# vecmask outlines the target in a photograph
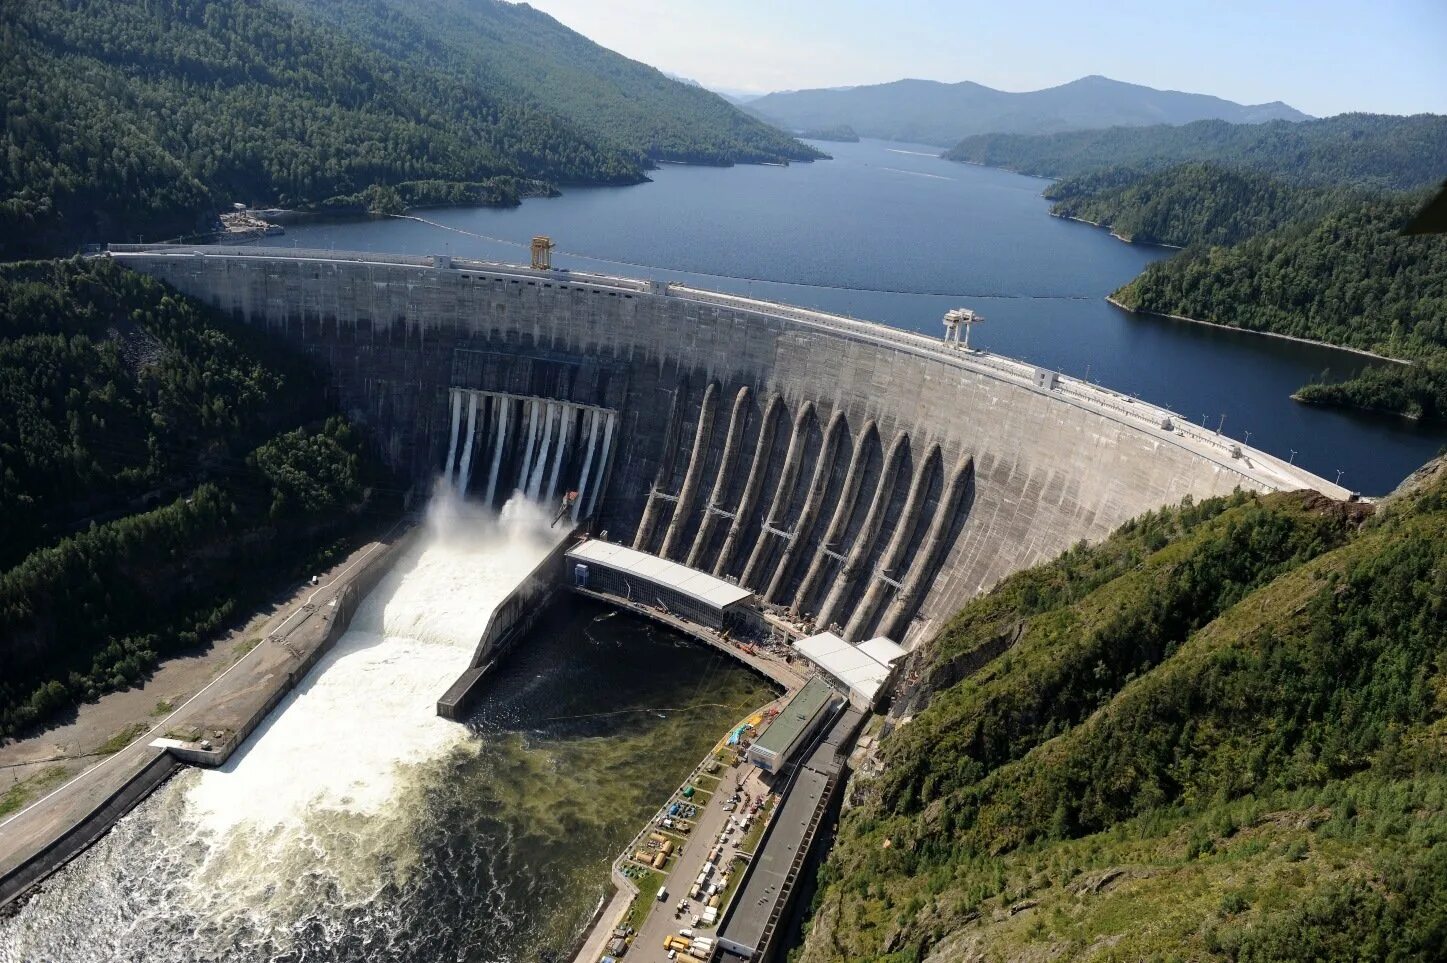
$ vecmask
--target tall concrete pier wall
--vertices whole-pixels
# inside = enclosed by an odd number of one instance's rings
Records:
[[[339,404],[372,432],[393,467],[422,482],[449,471],[467,454],[471,496],[501,501],[546,458],[558,492],[584,481],[597,493],[582,499],[608,537],[738,580],[774,604],[859,639],[882,633],[911,644],[935,631],[963,602],[1016,570],[1052,557],[1082,539],[1097,539],[1144,510],[1243,488],[1263,491],[1310,487],[1342,498],[1339,488],[1259,451],[1243,449],[1149,405],[1002,357],[976,353],[882,325],[677,285],[454,259],[257,248],[137,246],[113,246],[111,257],[298,345],[328,371]]]

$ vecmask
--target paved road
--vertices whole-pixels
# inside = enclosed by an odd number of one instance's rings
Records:
[[[693,915],[702,913],[706,901],[690,901],[690,908],[683,918],[676,918],[674,910],[680,898],[687,896],[719,834],[727,823],[730,814],[723,808],[737,780],[746,776],[754,767],[746,763],[736,767],[721,768],[718,774],[721,778],[717,789],[698,817],[695,827],[665,884],[669,894],[666,904],[655,904],[654,910],[645,921],[628,955],[629,963],[667,963],[667,953],[663,946],[664,937],[691,926],[697,935],[716,936],[716,928],[701,929],[692,926]],[[740,837],[737,831],[726,846],[718,864],[726,868],[735,850],[732,844]],[[655,894],[643,893],[643,898],[653,898]],[[717,872],[710,880],[719,878]]]
[[[170,730],[188,724],[204,728],[225,727],[250,714],[272,694],[294,668],[300,654],[321,643],[331,612],[330,602],[360,566],[385,547],[384,543],[374,542],[355,552],[345,567],[329,582],[317,588],[305,603],[268,628],[269,637],[126,748],[102,761],[0,823],[0,879],[4,878],[90,814],[165,751],[149,744]],[[284,639],[280,645],[270,638]]]

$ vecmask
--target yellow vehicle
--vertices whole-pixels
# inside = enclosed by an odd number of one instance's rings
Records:
[[[665,950],[677,950],[681,956],[689,950],[692,943],[688,940],[674,935],[670,935],[665,937],[663,945]]]

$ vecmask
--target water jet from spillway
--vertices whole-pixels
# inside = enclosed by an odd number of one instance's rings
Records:
[[[361,605],[348,630],[221,770],[188,771],[165,786],[99,844],[52,878],[14,918],[0,925],[0,961],[160,959],[289,958],[292,936],[335,922],[337,907],[366,907],[381,890],[403,885],[417,860],[418,814],[412,775],[469,739],[467,727],[437,717],[434,700],[469,663],[492,609],[542,560],[564,531],[550,528],[547,510],[516,498],[499,515],[465,502],[447,485],[439,485],[420,537]]]

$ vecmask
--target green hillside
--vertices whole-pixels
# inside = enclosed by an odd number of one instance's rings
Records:
[[[16,0],[0,25],[0,84],[6,96],[0,161],[0,257],[73,251],[80,242],[175,236],[208,226],[218,208],[237,200],[258,206],[311,207],[361,204],[383,187],[426,202],[458,198],[504,204],[559,184],[634,184],[653,160],[781,161],[818,154],[706,93],[607,52],[528,8],[496,3],[323,4],[230,0]]]
[[[911,667],[925,678],[912,718],[882,739],[877,773],[855,776],[836,846],[825,864],[800,963],[840,960],[1429,960],[1447,943],[1447,647],[1447,464],[1439,460],[1375,513],[1310,493],[1235,496],[1144,516],[1105,541],[1017,575],[964,609]],[[971,675],[972,652],[1005,650]]]
[[[822,154],[739,109],[718,95],[603,48],[527,4],[480,0],[361,0],[341,4],[326,0],[285,0],[290,6],[308,13],[397,62],[426,62],[431,70],[556,117],[588,140],[624,154],[643,167],[659,161],[702,164],[773,163],[820,158]]]
[[[1326,120],[1249,126],[1203,123],[1174,128],[1115,129],[1033,138],[972,138],[946,156],[1063,178],[1045,189],[1054,213],[1106,227],[1124,240],[1187,248],[1169,260],[1157,262],[1111,297],[1131,309],[1331,343],[1418,361],[1419,365],[1375,367],[1346,382],[1323,381],[1304,386],[1294,396],[1302,402],[1369,409],[1432,421],[1447,420],[1447,246],[1440,237],[1401,237],[1400,232],[1441,176],[1440,158],[1447,155],[1447,117],[1344,115]]]
[[[1425,195],[1374,197],[1334,208],[1330,213],[1271,230],[1229,247],[1202,245],[1152,265],[1115,295],[1127,307],[1196,318],[1243,329],[1271,331],[1381,352],[1400,357],[1426,357],[1447,350],[1447,238],[1402,236],[1399,231],[1425,199]]]
[[[100,692],[134,683],[163,655],[184,649],[222,626],[253,600],[292,582],[317,561],[319,550],[368,526],[393,509],[371,491],[384,479],[356,433],[326,405],[321,384],[307,365],[287,348],[149,279],[104,260],[18,263],[0,268],[0,440],[0,665],[0,739]]]
[[[1051,212],[1106,227],[1124,240],[1181,247],[1197,244],[1227,245],[1300,219],[1325,212],[1361,193],[1343,189],[1301,187],[1261,173],[1224,167],[1214,163],[1192,163],[1150,172],[1118,167],[1058,180],[1045,189],[1044,196],[1053,202]]]
[[[1210,162],[1272,175],[1298,184],[1345,185],[1391,190],[1411,190],[1436,185],[1443,176],[1442,160],[1447,139],[1447,116],[1424,114],[1405,117],[1367,114],[1344,114],[1326,119],[1256,124],[1234,124],[1218,120],[1205,120],[1180,126],[1120,127],[1037,136],[985,134],[966,138],[943,155],[948,159],[1000,167],[1040,176],[1065,177],[1096,172],[1112,167],[1157,169],[1190,162]]]
[[[1426,194],[1370,196],[1354,200],[1308,192],[1280,206],[1288,210],[1296,202],[1303,218],[1224,247],[1201,244],[1151,266],[1112,296],[1130,309],[1194,318],[1231,327],[1291,335],[1414,360],[1416,365],[1373,368],[1346,382],[1325,381],[1304,386],[1295,397],[1309,403],[1365,408],[1432,421],[1447,421],[1447,237],[1401,235],[1400,230],[1425,200]],[[1239,205],[1229,198],[1213,204],[1238,226],[1253,211],[1270,210],[1273,194],[1266,191],[1245,195]],[[1199,208],[1188,192],[1183,202],[1166,206],[1180,222],[1183,212]],[[1145,204],[1123,218],[1129,223],[1152,209]],[[1306,216],[1306,210],[1325,205],[1328,213]]]

